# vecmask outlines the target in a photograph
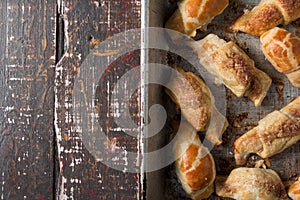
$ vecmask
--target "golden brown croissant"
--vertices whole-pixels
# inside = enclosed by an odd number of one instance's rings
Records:
[[[300,17],[300,0],[261,0],[260,4],[255,7],[250,11],[246,10],[245,13],[234,22],[231,27],[235,32],[240,31],[254,35],[259,36],[270,29],[279,25],[282,24],[286,25]]]
[[[268,31],[263,34],[260,39],[262,43],[262,51],[266,57],[276,69],[278,71],[282,73],[286,74],[292,84],[296,87],[300,87],[300,38],[293,34],[281,28],[276,27]]]
[[[229,0],[183,0],[178,3],[178,8],[172,16],[167,20],[165,27],[188,35],[193,37],[196,33],[196,30],[200,28],[205,29],[207,25],[211,22],[213,18],[223,12],[223,11],[228,5]]]
[[[279,111],[276,110],[269,114],[261,120],[259,122],[258,126],[252,129],[237,139],[234,143],[234,150],[236,163],[239,165],[242,165],[246,163],[247,159],[251,153],[255,153],[263,158],[267,158],[281,152],[295,143],[300,140],[300,97],[297,98]]]
[[[200,63],[213,75],[222,83],[228,88],[238,97],[246,96],[253,101],[256,107],[260,106],[267,93],[272,81],[270,77],[262,71],[257,69],[254,65],[254,61],[248,57],[246,53],[233,42],[227,42],[216,35],[210,34],[203,39],[190,44],[194,49],[198,55]]]
[[[171,79],[167,85],[167,89],[166,92],[181,110],[181,112],[188,122],[198,131],[203,131],[207,130],[206,137],[213,143],[217,145],[221,145],[221,138],[222,134],[226,129],[228,125],[227,119],[221,114],[217,110],[214,104],[214,98],[211,94],[210,90],[202,80],[202,79],[197,76],[191,72],[185,72],[180,68],[176,68],[177,70],[182,76],[176,76]],[[207,128],[213,120],[218,122],[211,130]],[[215,118],[210,118],[213,116]]]
[[[214,190],[214,182],[216,174],[215,164],[214,160],[212,156],[207,148],[203,146],[199,138],[195,129],[187,122],[183,122],[179,128],[177,135],[175,139],[174,148],[174,155],[178,158],[175,163],[176,171],[177,176],[181,183],[184,190],[190,195],[192,199],[202,199],[207,198],[211,195]]]
[[[300,200],[300,175],[298,179],[298,180],[290,186],[289,191],[288,189],[288,194],[291,199],[294,200]]]
[[[218,196],[232,198],[238,200],[288,200],[288,198],[283,184],[280,178],[276,172],[270,169],[252,168],[237,168],[232,171],[226,181],[223,181],[219,179],[216,180],[216,192]]]

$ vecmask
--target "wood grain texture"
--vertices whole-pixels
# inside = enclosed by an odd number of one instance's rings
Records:
[[[129,173],[115,170],[106,166],[94,158],[83,144],[80,138],[80,131],[76,129],[73,112],[73,104],[72,99],[74,92],[74,81],[76,77],[81,70],[81,64],[94,46],[115,34],[120,33],[126,30],[140,27],[140,0],[112,1],[108,0],[102,1],[84,1],[68,0],[66,1],[59,1],[59,8],[64,19],[65,29],[65,53],[56,68],[55,81],[55,118],[57,141],[59,168],[57,191],[57,199],[142,199],[142,189],[141,176],[137,173]],[[139,146],[139,141],[126,136],[114,123],[112,114],[113,104],[114,100],[108,100],[111,95],[112,89],[118,78],[120,77],[131,68],[140,64],[140,56],[139,51],[135,52],[131,52],[118,60],[108,67],[105,74],[99,80],[98,95],[100,104],[99,108],[100,114],[99,122],[101,127],[105,130],[108,137],[115,140],[117,145],[124,147],[129,151],[138,152]],[[132,102],[132,117],[139,120],[139,101]],[[114,162],[124,165],[123,157],[121,156]],[[139,99],[140,93],[136,92],[132,99]],[[81,106],[85,102],[80,102],[77,106]],[[83,93],[85,93],[83,86]]]
[[[56,2],[51,0],[40,1],[26,0],[18,1],[1,1],[0,4],[0,56],[1,60],[0,69],[0,174],[1,178],[0,195],[0,199],[53,199],[53,166],[54,161],[53,148],[54,130],[53,132],[54,75],[55,53],[55,32]]]

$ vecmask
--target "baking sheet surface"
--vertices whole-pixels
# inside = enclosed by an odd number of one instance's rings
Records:
[[[234,96],[231,91],[226,89],[226,96],[227,102],[226,111],[226,115],[229,122],[229,126],[223,136],[223,145],[216,147],[211,151],[216,161],[217,173],[218,176],[227,176],[236,166],[234,161],[233,148],[233,143],[235,139],[257,125],[258,121],[276,109],[280,109],[300,94],[300,90],[292,86],[284,75],[277,72],[265,58],[261,50],[261,45],[258,37],[243,33],[232,33],[228,28],[234,20],[243,13],[243,9],[251,9],[260,2],[257,0],[253,1],[247,0],[233,0],[222,14],[216,17],[208,27],[207,32],[198,32],[194,40],[200,40],[210,33],[216,34],[227,41],[231,40],[237,43],[255,62],[256,67],[267,73],[272,79],[272,84],[260,108],[256,108],[251,101],[244,97],[239,99]],[[294,145],[283,152],[272,157],[266,162],[270,164],[270,168],[276,171],[287,185],[294,180],[297,175],[300,175],[300,168],[299,164],[300,154],[300,142]],[[188,199],[177,180],[172,165],[164,169],[166,176],[164,185],[166,194],[164,199]],[[173,54],[169,54],[167,58],[169,66],[180,66],[189,71],[195,71],[188,61],[184,60]],[[289,26],[280,26],[286,29],[300,37],[300,19],[288,25]],[[246,166],[253,167],[256,161],[262,159],[257,156],[251,156]],[[167,2],[167,14],[173,9],[176,2]],[[150,10],[150,17],[158,17],[157,10]],[[166,101],[171,104],[167,107],[172,109],[172,103],[165,94]],[[223,199],[214,195],[209,199]],[[172,117],[172,111],[168,114]],[[152,16],[151,12],[156,12]],[[164,12],[160,15],[166,15]],[[155,26],[160,24],[151,24]]]

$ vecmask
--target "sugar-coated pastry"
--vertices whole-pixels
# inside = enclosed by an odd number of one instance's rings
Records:
[[[209,89],[200,77],[191,72],[186,72],[177,66],[177,70],[181,76],[175,76],[168,82],[166,92],[176,104],[180,108],[181,112],[188,122],[198,131],[207,131],[206,135],[208,139],[216,145],[220,145],[222,141],[221,138],[222,134],[226,129],[228,125],[227,119],[223,115],[219,113],[214,104],[214,98],[211,93]],[[211,130],[207,129],[211,122],[211,120],[217,120],[218,122]],[[211,117],[214,116],[214,118]]]
[[[250,11],[246,10],[243,15],[234,22],[231,27],[234,31],[238,32],[239,31],[247,33],[258,36],[262,35],[265,32],[281,24],[286,25],[300,17],[300,0],[262,0],[259,4]]]
[[[190,44],[195,51],[198,55],[199,61],[202,66],[228,88],[238,97],[246,96],[252,101],[253,101],[256,107],[260,106],[267,93],[272,81],[270,77],[265,73],[254,66],[254,61],[239,47],[232,41],[228,42],[220,38],[214,34],[210,34],[203,39]]]
[[[255,153],[263,158],[267,158],[281,152],[287,148],[294,144],[300,140],[300,97],[297,98],[279,111],[274,111],[259,121],[258,125],[237,139],[234,143],[234,156],[237,164],[241,165],[245,164],[248,158],[251,153]]]
[[[230,174],[225,181],[218,179],[216,181],[216,192],[218,196],[232,198],[238,200],[289,200],[286,193],[285,188],[280,178],[276,172],[270,169],[252,168],[235,168]]]

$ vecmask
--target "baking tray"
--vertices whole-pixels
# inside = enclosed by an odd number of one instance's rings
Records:
[[[216,17],[208,27],[206,32],[198,31],[195,40],[201,39],[210,33],[216,34],[227,41],[231,40],[237,43],[255,62],[256,67],[267,73],[272,79],[272,84],[261,106],[257,109],[252,102],[246,98],[236,98],[230,91],[226,89],[226,116],[229,122],[229,126],[223,136],[223,142],[221,146],[213,148],[211,152],[215,159],[217,171],[217,176],[225,176],[229,175],[230,171],[238,166],[235,165],[233,152],[233,143],[235,139],[257,125],[258,121],[271,112],[276,109],[280,109],[296,97],[300,95],[300,90],[292,86],[284,75],[276,71],[266,59],[262,53],[259,38],[248,34],[240,33],[232,33],[228,28],[234,20],[243,13],[243,9],[251,9],[260,2],[257,0],[231,0],[229,5],[222,14]],[[178,182],[172,164],[162,169],[146,173],[145,181],[146,193],[146,199],[189,199]],[[149,138],[146,143],[147,152],[160,148],[166,144],[172,131],[171,123],[176,116],[175,106],[169,98],[164,92],[164,87],[157,85],[153,85],[148,88],[148,93],[146,101],[149,108],[154,104],[160,104],[164,106],[168,113],[168,120],[161,132],[153,137]],[[300,142],[299,142],[281,153],[269,158],[270,168],[276,171],[287,186],[300,174]],[[146,2],[146,21],[145,26],[158,27],[163,27],[165,22],[171,15],[176,8],[176,1],[172,0],[151,0]],[[187,71],[195,72],[189,61],[185,60],[174,54],[159,50],[152,50],[147,53],[147,61],[156,62],[166,64],[172,67],[176,66],[180,66]],[[300,19],[283,28],[285,28],[300,37]],[[257,156],[253,155],[248,160],[247,167],[254,167],[256,161],[261,159]],[[224,199],[213,194],[209,199]],[[145,165],[148,164],[146,159]],[[218,97],[215,101],[218,102]]]

